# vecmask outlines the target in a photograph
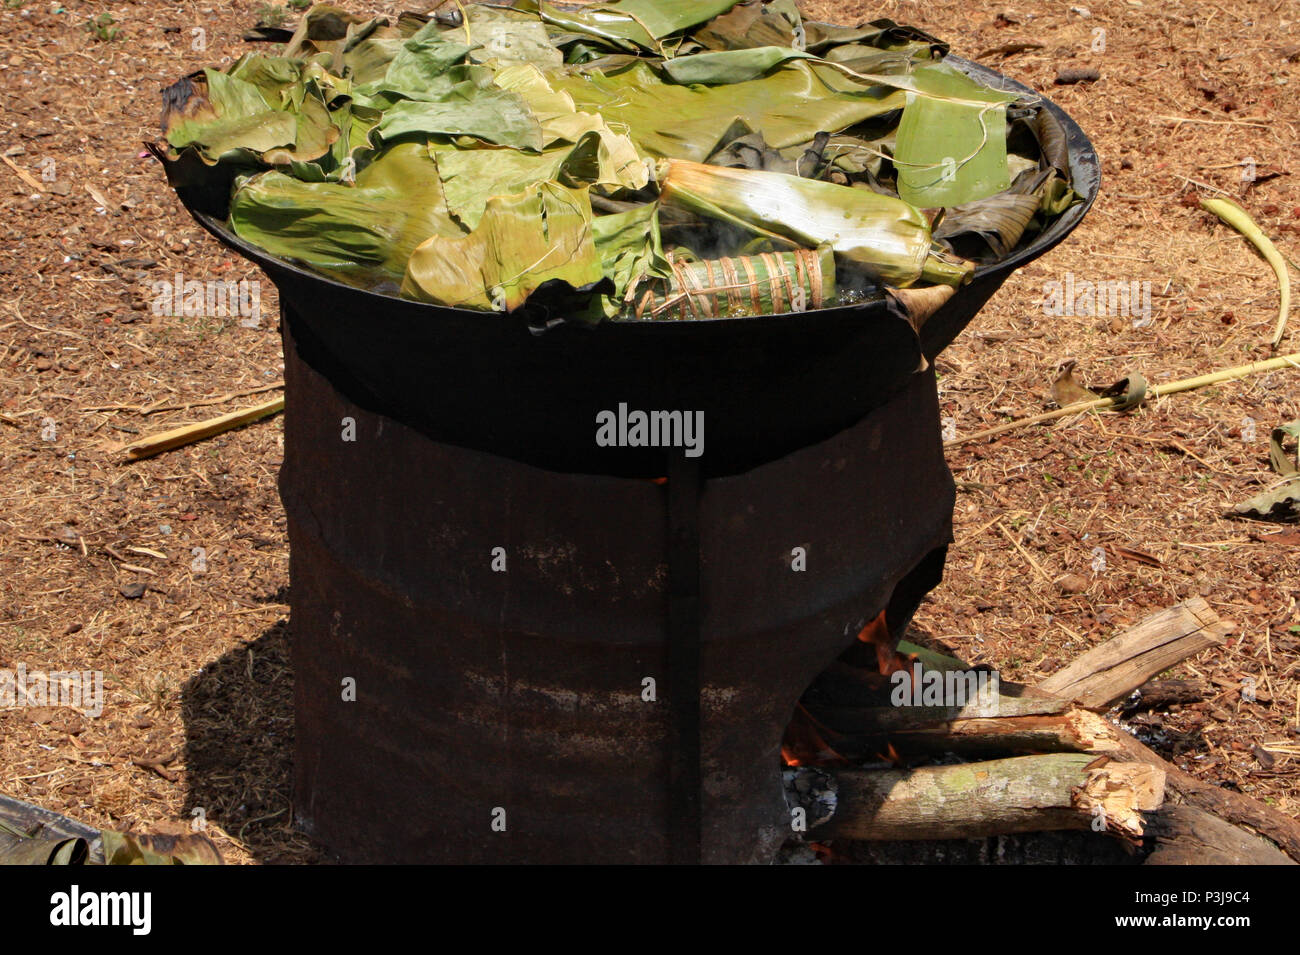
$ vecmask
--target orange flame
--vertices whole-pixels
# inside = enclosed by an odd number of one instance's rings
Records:
[[[791,721],[786,729],[781,748],[782,758],[788,767],[812,765],[831,766],[847,766],[850,762],[835,750],[827,738],[836,739],[839,735],[816,720],[801,704],[797,704]]]
[[[895,642],[887,624],[885,612],[883,610],[879,615],[867,624],[858,635],[858,641],[874,649],[879,673],[883,676],[889,676],[896,672],[909,669],[914,659],[913,656],[896,652]]]

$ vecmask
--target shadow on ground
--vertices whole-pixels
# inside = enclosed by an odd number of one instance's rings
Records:
[[[326,862],[325,855],[293,827],[292,786],[293,722],[293,676],[289,659],[288,624],[282,621],[200,670],[182,689],[182,712],[186,734],[185,753],[189,790],[185,811],[190,816],[200,815],[238,840],[259,863]]]

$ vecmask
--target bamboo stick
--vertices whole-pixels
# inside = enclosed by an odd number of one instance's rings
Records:
[[[1300,368],[1300,351],[1262,361],[1234,367],[1208,374],[1154,386],[1148,390],[1148,395],[1157,397],[1178,393],[1287,367]],[[1075,403],[1052,411],[1002,424],[945,442],[944,447],[956,446],[1023,427],[1056,419],[1070,415],[1095,410],[1106,410],[1124,402],[1124,396]]]
[[[285,402],[282,396],[271,401],[240,411],[233,412],[206,421],[180,427],[133,442],[124,448],[130,461],[141,460],[180,447],[201,441],[214,436],[255,422],[283,411]]]

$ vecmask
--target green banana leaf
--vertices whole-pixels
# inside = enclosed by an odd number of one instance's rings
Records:
[[[548,308],[576,289],[563,306],[584,319],[628,315],[628,293],[657,284],[669,315],[674,261],[752,262],[755,254],[799,257],[824,246],[836,260],[838,287],[962,283],[978,262],[1002,258],[1074,203],[1064,131],[1042,108],[976,82],[940,61],[948,47],[929,34],[884,19],[845,28],[804,21],[794,0],[621,0],[571,9],[542,0],[519,0],[514,5],[465,3],[455,15],[360,18],[331,3],[308,10],[281,56],[245,55],[227,70],[198,73],[168,91],[165,127],[169,179],[228,205],[231,229],[268,251],[371,287],[400,282],[403,294],[442,304],[513,310],[545,285]]]
[[[955,69],[937,64],[915,70],[910,76],[932,95],[915,97],[906,107],[897,131],[893,161],[898,168],[897,190],[901,199],[923,208],[958,206],[1005,191],[1010,185],[1006,145],[1006,106],[1015,97],[989,90]]]
[[[433,235],[456,236],[463,234],[447,210],[437,166],[422,143],[403,143],[393,146],[360,173],[354,185],[332,182],[303,182],[274,170],[245,179],[236,189],[231,201],[230,224],[236,234],[275,255],[298,260],[315,267],[335,270],[368,279],[378,275],[400,283],[409,258],[417,246]]]
[[[613,292],[603,297],[602,310],[606,317],[613,317],[625,311],[627,295],[639,282],[669,277],[673,269],[663,253],[656,203],[648,203],[625,212],[597,217],[593,222],[594,241],[604,276],[613,282]]]
[[[714,151],[730,127],[741,120],[777,149],[809,142],[821,131],[839,132],[864,121],[904,108],[907,96],[901,91],[852,92],[834,90],[803,61],[795,61],[762,79],[722,86],[684,86],[663,81],[645,61],[613,77],[598,73],[554,76],[554,86],[570,94],[579,110],[599,113],[610,126],[624,126],[640,152],[656,157],[702,161]]]
[[[624,16],[646,28],[655,39],[661,39],[702,23],[728,11],[736,4],[737,0],[618,0],[593,8],[593,11]]]
[[[551,40],[544,24],[536,17],[518,11],[473,4],[466,8],[466,42],[473,44],[472,59],[476,62],[527,63],[546,68],[556,68],[564,63],[564,54]]]
[[[793,59],[812,59],[813,55],[786,48],[768,46],[734,50],[705,52],[666,60],[660,65],[661,72],[674,83],[685,85],[698,83],[711,85],[739,83],[766,75],[773,69]]]
[[[412,252],[401,291],[411,297],[445,306],[512,311],[518,308],[534,290],[551,281],[562,281],[576,289],[600,282],[604,277],[593,237],[592,212],[586,189],[571,189],[555,182],[541,182],[520,193],[493,197],[488,203],[478,227],[468,235],[457,237],[432,236]]]
[[[535,154],[506,149],[494,150],[465,150],[431,147],[438,169],[448,210],[469,230],[477,227],[489,200],[494,196],[519,192],[540,181],[554,180],[575,188],[601,185],[617,188],[625,185],[635,189],[644,185],[648,177],[644,164],[638,164],[634,169],[640,175],[621,181],[604,137],[615,134],[594,130],[581,137],[577,143]]]
[[[457,84],[439,98],[432,100],[401,100],[385,111],[377,129],[379,136],[386,141],[412,136],[467,136],[490,143],[540,151],[544,144],[542,129],[536,117],[517,94],[491,86],[481,86],[472,79]]]
[[[407,99],[434,101],[445,95],[456,83],[446,77],[452,67],[464,62],[471,49],[471,45],[458,41],[453,34],[442,32],[432,20],[424,29],[403,43],[389,64],[383,78],[357,90],[360,95],[381,91],[392,91]]]
[[[570,34],[582,35],[604,41],[618,49],[633,51],[640,49],[656,52],[663,50],[658,41],[702,23],[730,9],[738,0],[627,0],[574,10],[535,0],[517,0],[515,8],[528,13],[538,14],[544,22]]]

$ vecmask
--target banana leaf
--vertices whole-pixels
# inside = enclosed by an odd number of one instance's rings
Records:
[[[342,76],[346,66],[345,53],[368,38],[377,35],[399,35],[387,27],[387,21],[381,18],[370,19],[352,14],[343,8],[332,4],[319,3],[312,6],[303,16],[294,34],[283,51],[285,58],[308,59],[316,57],[334,74]]]
[[[613,284],[613,291],[602,298],[602,311],[607,318],[624,312],[629,291],[642,281],[668,277],[672,272],[672,266],[665,256],[662,247],[656,203],[648,203],[625,212],[597,217],[593,221],[594,240],[603,273]]]
[[[598,73],[554,76],[553,85],[571,95],[578,109],[600,114],[610,126],[624,126],[641,153],[656,157],[702,161],[714,151],[729,128],[741,120],[777,149],[810,142],[820,131],[839,132],[859,123],[904,108],[907,96],[898,90],[850,92],[833,89],[803,61],[794,61],[763,79],[722,86],[685,86],[664,82],[645,61],[613,77]]]
[[[1284,444],[1288,438],[1300,439],[1300,418],[1273,428],[1270,439],[1270,462],[1275,472],[1283,479],[1281,484],[1254,496],[1234,507],[1230,513],[1234,516],[1280,522],[1300,522],[1300,443],[1293,457],[1287,454]]]
[[[128,833],[106,830],[102,834],[106,865],[222,865],[223,861],[214,844],[205,836],[200,833],[188,833],[181,835],[153,835]]]
[[[270,106],[256,85],[214,70],[204,69],[202,79],[194,78],[184,103],[164,113],[164,126],[167,142],[175,151],[193,146],[206,162],[214,164],[224,159],[234,159],[243,152],[262,153],[278,148],[295,146],[298,135],[298,121],[293,113]]]
[[[476,228],[490,199],[494,196],[518,192],[541,181],[554,180],[575,188],[598,185],[639,188],[649,179],[644,164],[638,163],[632,169],[640,174],[621,181],[604,138],[615,134],[593,130],[581,137],[577,143],[536,154],[507,149],[493,150],[460,150],[452,148],[431,148],[442,184],[448,210],[468,229]]]
[[[468,235],[458,237],[432,236],[412,252],[401,291],[411,297],[445,306],[511,311],[521,306],[531,293],[550,281],[561,281],[578,290],[596,284],[604,277],[593,237],[592,211],[586,190],[571,189],[554,182],[543,182],[517,194],[492,197],[477,228]]]
[[[0,820],[0,865],[85,865],[89,857],[89,845],[86,839],[79,837],[68,837],[57,834],[42,834],[38,830],[27,832]]]
[[[465,31],[466,42],[474,45],[471,57],[475,62],[530,63],[536,66],[552,68],[564,64],[564,53],[552,43],[544,24],[537,18],[518,11],[472,4],[466,8],[466,20],[468,27]]]
[[[377,129],[379,136],[386,141],[412,136],[465,136],[500,145],[540,151],[544,144],[542,128],[532,112],[517,94],[491,86],[482,86],[473,80],[465,80],[452,87],[448,92],[433,100],[400,100],[385,111]]]
[[[577,144],[593,132],[599,135],[598,169],[589,180],[591,183],[638,189],[646,185],[649,178],[649,165],[639,154],[634,143],[626,134],[615,132],[597,113],[578,111],[571,96],[552,87],[545,75],[532,64],[516,63],[497,69],[493,83],[498,87],[518,95],[541,125],[543,144],[548,147],[561,143]]]
[[[934,238],[941,240],[957,240],[969,236],[981,240],[988,255],[1001,259],[1016,246],[1028,228],[1039,208],[1040,198],[1037,194],[1021,194],[1008,191],[945,210],[943,220],[934,230]],[[970,257],[976,257],[970,251],[965,252]]]
[[[422,143],[403,143],[393,146],[360,173],[354,185],[331,182],[304,182],[274,170],[245,179],[237,188],[231,200],[230,225],[236,234],[275,255],[360,278],[382,277],[400,283],[412,251],[432,235],[455,236],[464,234],[450,215],[444,199],[438,169]]]
[[[794,47],[798,33],[804,23],[794,0],[776,0],[767,4],[757,0],[736,4],[730,11],[714,18],[693,32],[692,38],[709,50],[739,50],[767,46]]]
[[[948,44],[919,29],[899,24],[887,18],[883,18],[852,27],[813,22],[805,22],[805,49],[810,52],[829,55],[833,49],[851,45],[869,46],[884,50],[908,50],[923,47],[928,53],[927,58],[939,58],[947,55],[949,48]]]
[[[461,77],[457,75],[455,80],[449,79],[448,74],[452,67],[464,62],[471,49],[469,44],[460,42],[451,34],[444,34],[432,20],[427,26],[414,36],[404,41],[387,67],[384,77],[357,89],[358,96],[370,96],[380,92],[393,92],[406,99],[434,101],[446,95]]]
[[[619,49],[634,51],[641,49],[657,52],[663,49],[656,41],[683,31],[709,20],[733,7],[738,0],[626,0],[575,10],[566,10],[549,3],[532,0],[518,0],[514,8],[530,13],[538,14],[544,22],[572,34],[584,35],[604,41]]]
[[[915,208],[901,200],[864,189],[857,189],[775,173],[709,166],[678,160],[665,160],[658,169],[662,203],[681,205],[701,215],[720,217],[750,228],[755,234],[786,239],[803,248],[832,247],[838,260],[857,268],[876,281],[897,287],[909,287],[924,276],[930,256],[931,236],[928,220]]]
[[[956,206],[1005,191],[1010,185],[1006,146],[1006,105],[1015,99],[1012,95],[990,90],[955,69],[940,64],[917,69],[910,76],[932,95],[918,96],[907,104],[897,131],[893,162],[898,167],[897,192],[902,199],[924,208]]]
[[[765,75],[773,69],[793,59],[813,58],[811,54],[774,46],[734,50],[705,52],[666,60],[660,65],[660,71],[673,82],[683,85],[699,83],[711,85],[739,83]]]
[[[257,54],[245,54],[226,71],[230,77],[246,82],[256,87],[267,104],[277,108],[293,112],[299,109],[306,92],[303,80],[303,61],[280,57],[274,57]]]
[[[655,39],[661,39],[712,19],[734,7],[738,0],[618,0],[593,8],[593,12],[599,12],[625,16],[648,30]]]
[[[168,178],[214,209],[228,207],[232,229],[269,251],[365,284],[401,282],[404,295],[481,309],[517,309],[533,293],[552,306],[577,288],[580,318],[625,314],[628,290],[660,287],[659,314],[671,295],[688,308],[710,304],[671,283],[698,277],[672,268],[663,248],[672,246],[678,266],[696,257],[798,256],[829,248],[843,289],[869,281],[903,287],[916,282],[962,283],[973,270],[968,260],[1002,257],[1078,199],[1071,190],[1064,133],[1044,112],[936,62],[948,48],[929,34],[885,20],[845,28],[805,22],[793,0],[619,0],[573,10],[540,0],[457,6],[457,15],[365,19],[327,3],[306,12],[283,56],[247,55],[224,72],[197,73],[167,92]],[[670,159],[653,183],[650,162]],[[919,208],[936,210],[933,230]]]

